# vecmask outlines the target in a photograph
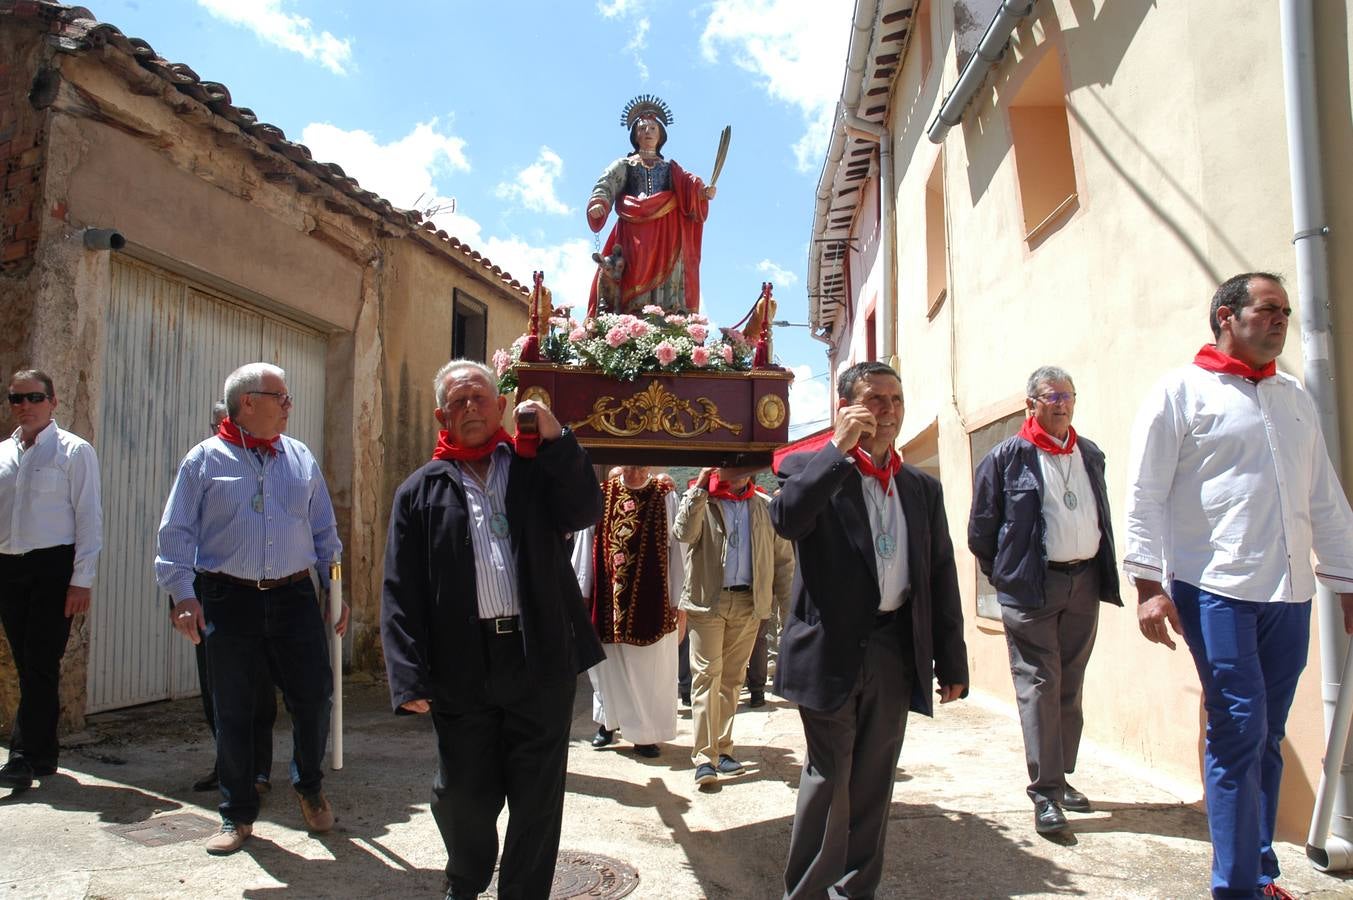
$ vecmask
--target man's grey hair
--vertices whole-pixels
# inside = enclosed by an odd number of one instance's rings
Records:
[[[226,403],[221,400],[213,402],[211,413],[213,419],[222,418],[228,416],[228,408]]]
[[[226,379],[224,385],[224,400],[229,416],[233,419],[239,412],[243,396],[248,392],[262,390],[264,376],[271,374],[285,381],[285,371],[279,367],[268,363],[258,362],[244,365],[233,371]]]
[[[1061,367],[1048,365],[1039,367],[1028,378],[1026,390],[1026,396],[1032,399],[1037,397],[1038,389],[1041,383],[1056,381],[1065,381],[1075,388],[1074,381],[1068,372]]]
[[[461,358],[451,360],[440,368],[434,377],[434,387],[436,403],[438,408],[444,408],[446,397],[446,382],[449,376],[456,372],[469,369],[482,373],[496,392],[498,381],[494,371],[483,363],[475,360]]]

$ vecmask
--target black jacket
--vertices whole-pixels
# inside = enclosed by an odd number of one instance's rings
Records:
[[[840,708],[855,683],[880,602],[875,554],[860,474],[853,462],[829,442],[820,452],[790,455],[780,465],[781,491],[771,502],[771,520],[778,533],[794,542],[797,564],[793,582],[791,609],[781,637],[774,692],[809,709],[828,711]],[[895,478],[906,522],[911,599],[902,612],[911,616],[916,667],[910,709],[928,715],[933,714],[932,683],[968,685],[968,670],[958,583],[940,483],[912,466],[904,465]]]
[[[393,708],[413,699],[452,702],[466,687],[483,685],[486,674],[483,639],[478,620],[476,577],[466,498],[458,466],[435,459],[414,472],[395,493],[385,556],[381,632]],[[567,429],[560,439],[542,444],[535,458],[514,457],[510,465],[505,508],[516,553],[522,636],[529,673],[542,684],[571,679],[605,657],[588,617],[566,547],[566,536],[594,524],[601,514],[601,495],[587,455]]]
[[[968,546],[996,590],[1000,605],[1029,609],[1041,608],[1045,603],[1044,582],[1047,564],[1043,510],[1044,483],[1036,446],[1015,435],[997,446],[977,465],[968,531]],[[1091,441],[1078,435],[1077,440],[1097,505],[1101,539],[1094,563],[1100,574],[1100,600],[1122,606],[1105,479],[1105,454]]]

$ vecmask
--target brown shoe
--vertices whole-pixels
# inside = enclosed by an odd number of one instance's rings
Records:
[[[321,791],[311,795],[298,794],[300,807],[307,826],[307,830],[313,833],[322,833],[330,831],[334,824],[334,815],[331,807]]]
[[[248,824],[238,824],[224,821],[219,832],[207,840],[205,846],[206,852],[212,855],[226,855],[234,853],[241,848],[252,832],[252,826]]]

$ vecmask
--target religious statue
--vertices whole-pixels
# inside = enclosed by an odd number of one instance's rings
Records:
[[[717,190],[661,154],[667,139],[666,127],[673,123],[671,111],[663,101],[648,94],[631,99],[622,112],[622,123],[629,131],[634,152],[611,163],[596,183],[586,209],[589,228],[599,234],[613,207],[618,218],[601,251],[602,260],[623,260],[623,266],[599,267],[589,295],[588,316],[602,312],[638,312],[644,305],[655,305],[674,313],[698,312],[700,298],[699,271],[703,225]],[[619,305],[606,303],[610,287],[602,281],[619,271]],[[726,152],[726,134],[720,152]]]

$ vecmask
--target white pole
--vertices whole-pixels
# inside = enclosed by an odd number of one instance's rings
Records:
[[[341,561],[336,558],[330,565],[330,585],[331,665],[333,682],[330,731],[331,737],[331,766],[335,771],[343,768],[343,722],[342,637],[331,629],[341,620],[343,605],[343,597],[341,573]]]

